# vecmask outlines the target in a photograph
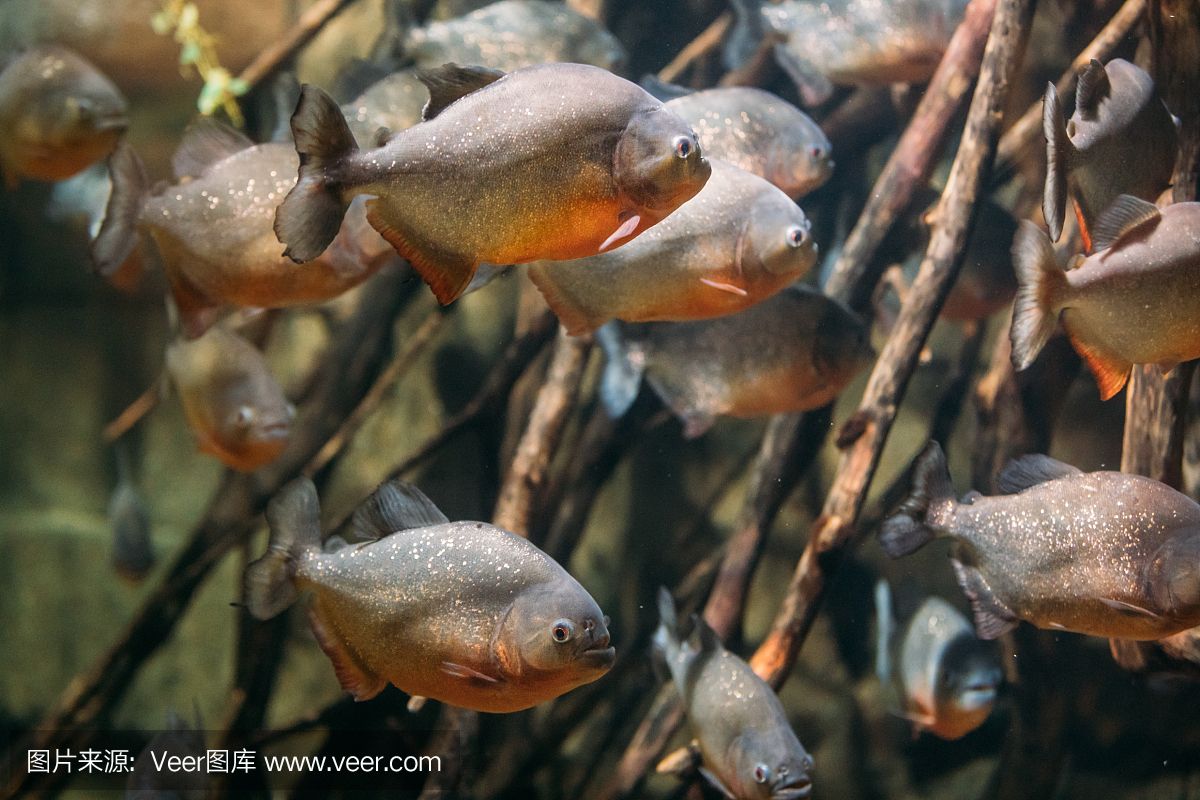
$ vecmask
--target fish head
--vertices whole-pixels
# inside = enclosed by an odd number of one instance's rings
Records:
[[[269,394],[243,397],[241,402],[227,404],[218,422],[220,441],[228,451],[230,465],[245,471],[252,470],[271,462],[281,454],[289,439],[292,420],[295,414],[294,407]]]
[[[1200,528],[1193,527],[1187,530],[1178,531],[1161,546],[1150,561],[1147,573],[1148,589],[1158,609],[1174,616],[1194,618],[1200,615]]]
[[[515,599],[500,635],[504,649],[520,661],[520,671],[553,676],[553,681],[567,689],[596,680],[610,669],[615,659],[607,618],[587,591],[568,575],[565,580],[547,582],[526,590]]]
[[[618,188],[641,210],[658,219],[666,216],[701,190],[711,174],[711,166],[702,153],[697,135],[685,121],[655,100],[656,105],[643,107],[634,113],[619,139],[614,152],[613,176]]]
[[[936,722],[929,727],[942,738],[957,739],[979,726],[991,712],[1003,677],[998,651],[994,642],[987,642],[977,639],[972,632],[965,632],[947,643],[937,666],[934,694]]]
[[[126,100],[114,84],[91,64],[65,48],[51,47],[38,50],[27,67],[43,80],[40,90],[30,96],[23,112],[23,120],[17,135],[29,142],[36,142],[55,151],[56,164],[38,177],[68,177],[109,154],[128,125]]]
[[[831,152],[831,145],[814,123],[810,123],[813,134],[800,137],[799,141],[781,141],[774,144],[768,151],[768,169],[772,183],[785,189],[790,196],[797,197],[812,191],[824,184],[832,175],[835,165]]]
[[[799,207],[786,198],[778,190],[773,188],[747,211],[747,220],[737,247],[740,271],[744,274],[760,269],[770,276],[800,278],[810,270],[817,260],[818,248],[812,236],[811,224]]]
[[[801,800],[812,795],[813,760],[789,728],[785,731],[747,732],[737,738],[732,745],[734,749],[735,774],[730,782],[736,796],[758,800]]]

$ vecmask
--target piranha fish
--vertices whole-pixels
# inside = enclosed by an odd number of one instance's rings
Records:
[[[333,241],[349,203],[359,194],[375,195],[367,204],[367,219],[414,267],[444,305],[463,293],[481,262],[499,265],[578,258],[600,252],[634,237],[672,212],[702,188],[711,170],[690,127],[641,88],[596,67],[574,64],[537,65],[510,73],[451,64],[419,75],[431,92],[423,123],[396,134],[381,148],[360,152],[337,105],[320,88],[305,86],[291,124],[300,160],[299,181],[276,212],[275,230],[289,257],[298,262],[313,260]]]
[[[811,796],[813,760],[794,733],[780,701],[771,688],[742,659],[725,649],[713,630],[700,617],[693,617],[694,632],[685,642],[679,634],[674,603],[667,589],[660,588],[658,598],[660,624],[654,638],[655,647],[662,654],[679,694],[705,764],[700,773],[727,797],[736,800],[798,800]]]
[[[240,133],[214,122],[204,122],[190,127],[173,159],[177,183],[151,192],[140,160],[129,145],[120,145],[108,163],[113,187],[103,223],[92,247],[93,262],[101,275],[112,275],[136,251],[140,233],[150,236],[164,267],[185,335],[198,336],[217,319],[223,306],[275,308],[326,301],[361,283],[395,257],[390,247],[368,226],[362,201],[352,205],[344,223],[335,232],[335,244],[318,259],[300,269],[286,257],[272,229],[276,208],[294,185],[298,160],[292,145],[280,143],[253,144]]]
[[[895,712],[913,723],[916,730],[926,730],[943,739],[955,740],[978,728],[990,715],[1003,676],[997,648],[991,643],[978,639],[970,623],[955,607],[938,597],[927,597],[899,634],[895,629],[890,589],[886,581],[880,580],[875,589],[877,624],[876,675],[885,687],[897,687],[901,699]]]
[[[633,402],[643,378],[682,421],[686,438],[693,438],[708,430],[719,414],[747,418],[818,408],[831,401],[873,356],[866,326],[846,307],[815,290],[803,285],[788,289],[740,313],[707,321],[634,325],[612,323],[599,330],[598,339],[608,359],[601,383],[601,397],[610,416],[620,417]]]
[[[1040,628],[1071,631],[1097,636],[1137,640],[1160,639],[1200,624],[1200,504],[1160,482],[1138,475],[1106,471],[1087,473],[1043,455],[1024,456],[1009,463],[996,480],[1003,495],[988,497],[973,493],[956,502],[942,449],[932,441],[915,462],[911,494],[883,524],[879,536],[883,548],[892,558],[909,554],[939,535],[952,538],[962,545],[952,560],[960,586],[972,604],[978,636],[994,640],[1024,619]]]
[[[284,611],[303,591],[314,594],[309,616],[318,643],[332,662],[342,687],[360,701],[372,698],[391,683],[407,693],[478,711],[513,712],[534,706],[603,676],[616,658],[605,618],[589,593],[554,560],[523,538],[483,522],[450,522],[421,491],[400,481],[385,482],[356,513],[351,524],[362,543],[321,548],[318,497],[311,480],[299,479],[285,486],[267,507],[271,544],[266,554],[247,569],[246,583],[249,611],[264,620]]]
[[[618,73],[626,61],[626,52],[620,42],[598,22],[560,3],[541,0],[501,0],[455,19],[433,22],[424,27],[411,30],[401,45],[402,54],[413,61],[417,67],[432,68],[448,63],[480,65],[508,72],[533,65],[560,62],[587,64]]]
[[[67,178],[108,156],[127,127],[127,103],[118,88],[95,67],[73,51],[60,46],[48,45],[31,48],[5,64],[0,60],[0,168],[6,186],[11,189],[23,178],[45,181],[55,181]]]
[[[1078,79],[1075,112],[1065,124],[1055,84],[1048,84],[1043,104],[1043,125],[1047,146],[1047,171],[1042,210],[1053,241],[1061,237],[1068,191],[1072,197],[1086,252],[1093,252],[1093,224],[1119,195],[1127,194],[1152,202],[1170,183],[1177,152],[1177,126],[1156,90],[1152,79],[1145,71],[1123,59],[1114,59],[1103,65],[1094,58]]]
[[[1018,370],[1030,366],[1056,327],[1060,316],[1070,340],[1095,375],[1102,399],[1110,399],[1125,385],[1133,364],[1156,364],[1166,373],[1178,363],[1200,357],[1200,217],[1200,202],[1177,203],[1161,209],[1145,201],[1123,194],[1101,217],[1093,230],[1097,252],[1066,272],[1058,267],[1048,237],[1032,223],[1023,221],[1012,248],[1019,287],[1014,306],[1011,334],[1013,361]]]
[[[794,106],[769,92],[750,87],[729,87],[703,90],[669,100],[665,105],[693,127],[707,158],[723,160],[769,181],[793,198],[801,197],[824,184],[832,174],[834,163],[830,157],[831,145],[819,126],[806,114]]]
[[[965,11],[967,0],[825,0],[784,0],[776,4],[759,0],[732,0],[737,22],[728,39],[724,55],[727,67],[734,70],[748,62],[769,37],[783,39],[773,46],[773,56],[796,85],[805,105],[819,105],[830,98],[835,85],[862,85],[923,82],[930,79]]]
[[[150,519],[144,503],[135,485],[127,448],[118,442],[116,452],[118,481],[108,504],[108,520],[113,533],[112,556],[113,566],[121,577],[133,582],[140,582],[155,564],[155,555],[151,538]]]
[[[541,262],[531,265],[528,274],[569,333],[578,335],[594,330],[612,318],[633,322],[660,320],[696,320],[735,313],[765,299],[804,276],[815,263],[818,249],[810,234],[810,225],[802,210],[779,189],[757,176],[714,158],[711,177],[698,194],[640,237],[613,251],[570,262]]]
[[[275,460],[286,447],[295,410],[287,401],[259,351],[243,338],[220,327],[213,327],[197,340],[178,338],[169,345],[166,352],[166,371],[179,395],[185,415],[201,451],[212,455],[236,470],[251,471]]]

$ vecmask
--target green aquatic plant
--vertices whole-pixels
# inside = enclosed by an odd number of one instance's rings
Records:
[[[235,126],[242,127],[244,119],[236,99],[248,91],[249,85],[245,80],[235,77],[225,68],[220,65],[216,50],[217,38],[200,26],[198,9],[195,3],[182,0],[164,0],[163,8],[151,18],[151,26],[160,36],[173,33],[174,39],[181,44],[180,61],[181,72],[186,78],[191,70],[195,70],[205,82],[197,101],[197,107],[202,115],[211,116],[220,107]]]

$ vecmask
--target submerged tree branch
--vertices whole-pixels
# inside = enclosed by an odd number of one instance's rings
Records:
[[[1000,0],[996,7],[976,89],[957,154],[935,216],[931,239],[910,295],[872,373],[857,415],[863,431],[843,454],[833,483],[769,634],[750,661],[756,672],[777,687],[787,676],[812,625],[830,577],[854,541],[855,527],[883,448],[926,339],[959,270],[980,189],[991,165],[1010,80],[1022,54],[1033,10],[1033,0]]]

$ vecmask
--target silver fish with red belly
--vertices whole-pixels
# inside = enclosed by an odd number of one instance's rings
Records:
[[[479,711],[514,712],[545,702],[607,673],[615,658],[606,620],[590,594],[555,561],[526,540],[483,522],[451,522],[416,488],[397,480],[383,485],[357,511],[351,523],[360,545],[332,539],[321,549],[318,498],[311,480],[299,479],[285,486],[267,507],[272,542],[266,554],[246,570],[248,610],[260,620],[277,615],[305,592],[313,593],[310,618],[318,643],[333,663],[341,685],[359,701],[374,697],[390,683],[413,695]]]
[[[115,272],[136,249],[142,233],[152,238],[169,282],[185,335],[195,337],[207,329],[225,306],[276,308],[326,301],[359,284],[396,256],[386,242],[367,224],[362,200],[353,206],[338,230],[335,245],[312,263],[299,267],[285,256],[272,228],[276,208],[294,184],[297,156],[289,143],[255,144],[236,131],[211,122],[195,125],[186,134],[173,160],[177,184],[150,192],[140,160],[128,145],[121,145],[109,161],[113,187],[104,221],[91,249],[96,270],[107,277]]]
[[[1054,242],[1060,239],[1068,194],[1072,197],[1086,252],[1094,250],[1092,227],[1112,202],[1125,193],[1151,202],[1169,185],[1177,153],[1177,128],[1147,72],[1120,58],[1103,65],[1094,58],[1078,79],[1075,113],[1065,123],[1054,83],[1047,86],[1043,109],[1043,125],[1047,146],[1047,172],[1042,211]]]
[[[620,245],[662,219],[700,190],[711,172],[690,127],[641,88],[598,68],[575,64],[550,64],[504,73],[482,68],[451,65],[420,74],[431,92],[423,123],[394,135],[383,148],[360,152],[337,105],[322,90],[306,85],[291,124],[300,159],[299,182],[276,212],[275,231],[292,259],[300,263],[317,257],[335,237],[348,204],[359,194],[375,195],[368,203],[368,221],[414,266],[442,303],[451,302],[465,290],[480,263],[499,265],[580,258]]]
[[[915,462],[911,494],[880,529],[880,544],[891,557],[907,555],[937,537],[950,537],[961,545],[952,562],[960,585],[972,605],[978,635],[994,640],[1024,619],[1040,628],[1072,631],[1095,636],[1140,640],[1161,639],[1200,624],[1200,504],[1160,482],[1142,476],[1105,471],[1089,473],[1042,455],[1025,456],[1010,463],[996,480],[1002,495],[987,497],[974,493],[956,501],[942,450],[932,441]]]
[[[686,640],[682,639],[677,626],[675,606],[668,590],[660,588],[658,602],[660,625],[654,638],[655,648],[662,654],[677,689],[703,759],[702,775],[727,797],[736,800],[801,800],[812,795],[813,760],[791,728],[785,711],[773,689],[743,660],[726,649],[709,626],[700,617],[693,617],[696,631]]]
[[[63,180],[109,155],[127,126],[127,102],[117,87],[93,65],[73,51],[61,46],[50,45],[33,48],[5,63],[0,59],[0,169],[6,186],[12,188],[23,178],[47,181]]]
[[[760,302],[806,275],[817,259],[817,247],[810,234],[810,224],[802,210],[778,188],[754,174],[714,158],[711,177],[699,193],[656,226],[623,247],[585,259],[563,262],[542,261],[531,266],[528,274],[569,333],[577,335],[591,331],[613,318],[629,322],[697,320],[733,314]]]
[[[1133,364],[1157,364],[1165,373],[1181,362],[1200,357],[1200,202],[1178,203],[1161,209],[1148,202],[1126,195],[1119,197],[1094,226],[1098,251],[1067,272],[1058,267],[1048,237],[1032,223],[1023,222],[1012,249],[1019,284],[1011,330],[1013,361],[1018,370],[1030,365],[1055,329],[1060,318],[1075,349],[1086,360],[1097,381],[1102,399],[1108,400],[1124,387]]]

